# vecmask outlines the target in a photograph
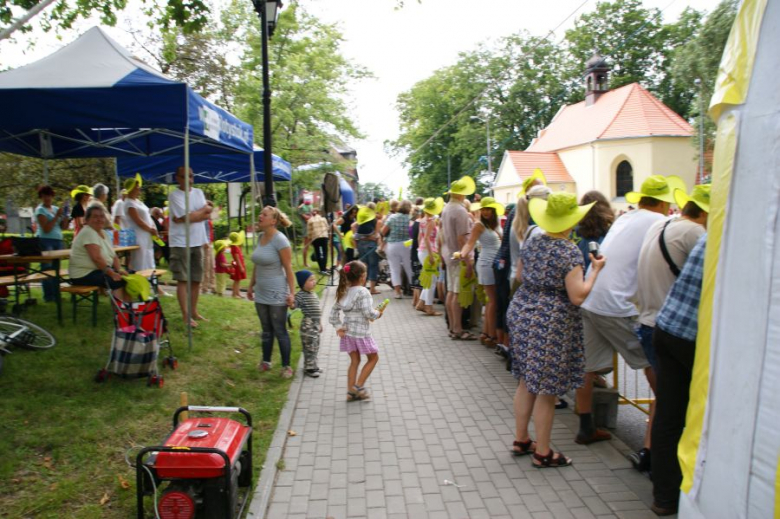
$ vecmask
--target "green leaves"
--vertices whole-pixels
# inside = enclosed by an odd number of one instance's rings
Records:
[[[477,177],[486,169],[480,158],[485,155],[485,122],[474,121],[474,116],[490,121],[493,169],[495,173],[505,150],[523,150],[552,119],[561,106],[585,99],[583,76],[586,61],[598,50],[611,67],[609,83],[611,89],[635,82],[642,84],[684,118],[698,115],[699,94],[709,99],[723,48],[734,17],[736,0],[725,0],[707,17],[702,13],[687,8],[675,23],[663,24],[659,9],[646,9],[640,0],[616,0],[611,2],[599,2],[594,11],[581,15],[560,45],[523,33],[503,38],[493,45],[482,45],[473,51],[461,54],[457,63],[440,69],[398,96],[401,130],[400,137],[387,145],[409,165],[412,191],[415,195],[436,196],[447,186],[447,159],[450,159],[452,181],[465,174]],[[692,83],[699,76],[705,85],[702,92]]]

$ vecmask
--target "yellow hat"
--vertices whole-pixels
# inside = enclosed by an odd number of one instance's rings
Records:
[[[376,204],[376,214],[382,216],[390,213],[390,205],[388,201],[383,201]]]
[[[139,274],[131,274],[122,277],[126,283],[124,288],[127,295],[133,298],[138,298],[142,301],[146,301],[151,298],[151,286],[148,280]]]
[[[434,198],[430,198],[426,198],[423,203],[422,210],[426,213],[430,215],[438,215],[442,212],[444,205],[444,201],[442,197]]]
[[[680,209],[683,209],[688,202],[694,202],[699,208],[708,213],[710,212],[710,198],[711,184],[694,185],[690,195],[687,195],[684,190],[677,188],[674,192],[674,197],[677,204]]]
[[[541,169],[535,168],[531,176],[528,177],[523,181],[521,190],[518,194],[518,197],[524,196],[534,183],[534,182],[539,181],[543,185],[547,186],[547,181]]]
[[[582,206],[578,206],[576,196],[572,193],[562,192],[550,193],[546,201],[539,198],[534,198],[529,201],[528,209],[535,223],[544,230],[553,233],[561,232],[574,227],[588,212],[595,203],[595,202]]]
[[[476,189],[476,185],[474,179],[468,176],[464,176],[457,181],[452,183],[449,190],[445,193],[468,196],[474,193]]]
[[[135,177],[126,179],[123,185],[125,189],[128,193],[136,187],[136,184],[139,188],[142,187],[142,178],[140,173],[136,173]]]
[[[231,245],[238,246],[243,246],[245,239],[245,233],[243,230],[240,232],[231,232],[229,236],[229,241]]]
[[[359,208],[357,216],[357,220],[358,226],[376,219],[376,211],[364,206]]]
[[[223,250],[228,247],[230,243],[229,240],[216,240],[214,243],[214,251],[215,255],[217,255]]]
[[[650,175],[642,184],[641,189],[638,193],[633,191],[626,193],[625,198],[628,203],[636,204],[644,197],[652,198],[670,203],[676,203],[674,197],[674,190],[679,188],[685,191],[685,183],[681,178],[675,175],[670,175],[665,177],[661,175]]]
[[[483,197],[480,202],[472,203],[470,207],[470,211],[472,212],[486,208],[493,208],[495,211],[497,216],[503,216],[505,212],[504,206],[496,201],[494,197]]]
[[[81,193],[92,195],[93,191],[91,187],[84,185],[78,185],[76,188],[71,191],[71,198],[75,199],[78,194],[83,194]]]

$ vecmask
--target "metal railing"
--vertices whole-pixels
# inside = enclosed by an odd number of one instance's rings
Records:
[[[655,400],[651,389],[645,377],[643,370],[633,370],[621,359],[617,353],[613,353],[612,387],[618,390],[619,397],[618,401],[619,405],[630,405],[649,415],[651,407]]]

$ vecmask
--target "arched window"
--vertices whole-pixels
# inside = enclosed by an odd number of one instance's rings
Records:
[[[628,192],[633,191],[633,172],[632,167],[629,162],[624,160],[618,164],[616,175],[616,197],[623,197]]]

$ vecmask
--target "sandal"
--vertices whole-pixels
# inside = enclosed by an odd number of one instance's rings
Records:
[[[479,339],[478,338],[478,337],[469,332],[464,330],[464,331],[454,334],[452,337],[453,340],[467,341],[471,341]]]
[[[542,456],[535,452],[533,454],[532,465],[537,468],[558,468],[568,466],[572,464],[572,459],[567,457],[561,452],[556,453],[551,449],[547,455]]]
[[[480,339],[481,344],[486,345],[486,343],[489,339],[489,337],[487,334],[483,333],[482,332],[479,336],[479,341]]]
[[[514,441],[512,446],[511,452],[513,456],[522,456],[535,453],[535,441],[529,438],[526,442]]]
[[[487,335],[487,339],[482,343],[487,347],[491,348],[495,348],[495,347],[498,343],[496,338]]]

